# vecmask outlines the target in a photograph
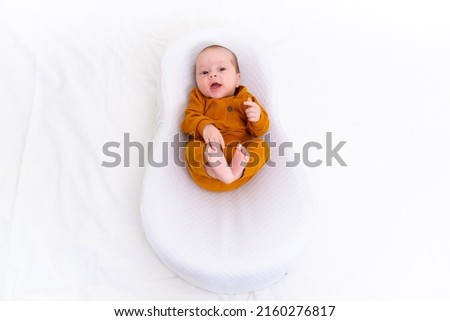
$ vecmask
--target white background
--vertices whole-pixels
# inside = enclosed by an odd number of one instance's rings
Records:
[[[4,299],[51,299],[177,300],[254,299],[271,300],[450,299],[450,204],[449,138],[450,134],[450,34],[449,5],[444,1],[194,1],[98,1],[0,1],[0,297]],[[325,132],[332,132],[334,142],[347,141],[339,153],[348,166],[306,168],[316,209],[315,232],[310,246],[294,271],[276,285],[261,291],[233,296],[225,296],[204,291],[184,282],[161,264],[145,240],[139,217],[139,194],[144,170],[135,163],[129,168],[106,169],[100,166],[104,158],[102,147],[106,141],[123,141],[123,132],[129,132],[132,139],[145,143],[151,139],[160,57],[170,42],[189,31],[206,27],[225,27],[241,29],[266,39],[277,51],[282,79],[280,118],[299,152],[305,142],[316,141],[325,145]],[[324,159],[323,150],[309,156]]]

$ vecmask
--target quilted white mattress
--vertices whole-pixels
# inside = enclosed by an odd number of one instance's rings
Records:
[[[288,272],[306,244],[312,212],[306,179],[301,167],[290,167],[286,164],[293,159],[293,151],[285,152],[278,149],[283,142],[289,142],[282,129],[277,114],[278,82],[274,52],[261,40],[256,40],[254,35],[235,30],[217,29],[206,29],[190,33],[169,46],[161,62],[157,126],[155,146],[171,145],[180,133],[180,126],[190,89],[194,86],[193,70],[196,54],[206,45],[219,44],[229,48],[237,55],[241,69],[242,81],[267,109],[271,119],[270,140],[272,144],[270,166],[266,165],[258,175],[242,188],[227,193],[214,193],[203,190],[193,183],[185,167],[173,160],[183,159],[184,149],[169,148],[167,167],[147,166],[142,197],[142,220],[147,237],[162,261],[184,279],[211,291],[225,293],[236,293],[258,290],[275,282]],[[161,147],[154,155],[155,159],[162,160],[167,150]],[[182,134],[180,141],[187,141]]]

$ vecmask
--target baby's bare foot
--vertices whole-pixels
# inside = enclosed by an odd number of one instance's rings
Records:
[[[249,155],[246,149],[240,143],[236,148],[236,150],[233,156],[232,162],[231,165],[231,171],[235,180],[241,178],[244,170],[249,160]]]
[[[209,165],[206,168],[208,175],[225,183],[228,184],[232,183],[235,179],[233,174],[222,152],[217,147],[209,146],[206,151],[205,155]]]

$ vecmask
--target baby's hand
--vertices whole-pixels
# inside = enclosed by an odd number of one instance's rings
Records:
[[[205,143],[209,144],[213,147],[219,143],[223,150],[225,146],[225,145],[223,137],[219,130],[213,125],[209,124],[205,126],[202,135],[205,142]]]
[[[250,122],[256,122],[260,120],[261,114],[261,107],[256,103],[251,100],[251,98],[248,98],[247,101],[244,102],[244,105],[248,106],[245,111],[247,118]]]

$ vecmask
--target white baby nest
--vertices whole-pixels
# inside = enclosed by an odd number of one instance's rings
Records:
[[[305,246],[310,225],[311,212],[310,199],[303,170],[298,166],[290,167],[286,165],[294,160],[293,150],[287,147],[281,154],[278,148],[282,142],[289,142],[282,129],[277,114],[277,88],[279,84],[274,66],[274,55],[267,44],[239,31],[216,29],[194,31],[169,46],[162,59],[158,106],[157,127],[154,140],[154,161],[167,160],[168,166],[149,166],[146,170],[142,192],[141,211],[143,227],[150,243],[156,253],[167,266],[182,278],[202,288],[219,293],[237,293],[257,290],[275,283],[289,271]],[[241,81],[259,100],[268,112],[271,120],[270,141],[277,144],[271,148],[271,166],[267,165],[245,185],[231,192],[216,193],[203,190],[192,181],[186,168],[178,164],[184,160],[184,149],[176,150],[170,145],[180,133],[180,140],[185,141],[186,137],[179,132],[190,89],[195,86],[193,71],[195,57],[202,48],[212,44],[219,44],[229,48],[238,56],[241,72]]]

